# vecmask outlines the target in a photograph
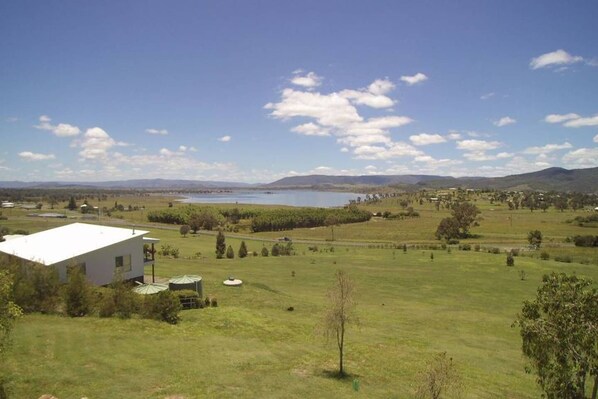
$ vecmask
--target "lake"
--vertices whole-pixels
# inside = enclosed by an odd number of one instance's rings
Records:
[[[359,197],[364,198],[364,194],[341,192],[313,191],[314,190],[281,190],[263,191],[241,190],[236,190],[229,192],[221,192],[192,194],[180,201],[186,203],[228,203],[274,205],[284,205],[300,207],[340,207],[348,204],[350,200],[355,200]]]

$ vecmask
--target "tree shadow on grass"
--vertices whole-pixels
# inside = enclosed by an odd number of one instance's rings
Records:
[[[323,377],[325,378],[334,379],[341,381],[351,381],[359,378],[359,374],[349,373],[345,372],[342,374],[339,373],[338,369],[333,370],[329,369],[320,369],[318,374]]]

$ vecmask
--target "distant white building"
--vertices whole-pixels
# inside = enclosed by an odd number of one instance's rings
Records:
[[[12,202],[4,201],[2,201],[1,206],[3,208],[14,208],[15,206],[16,205]]]
[[[57,268],[61,282],[67,282],[67,266],[79,266],[85,273],[89,281],[97,285],[106,285],[112,282],[116,270],[120,271],[125,280],[143,281],[145,263],[154,263],[153,259],[145,259],[143,247],[146,243],[152,246],[160,240],[146,237],[149,231],[104,226],[81,223],[75,223],[17,238],[0,243],[0,254],[4,254],[13,259],[19,259]]]

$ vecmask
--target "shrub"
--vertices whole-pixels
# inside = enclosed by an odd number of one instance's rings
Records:
[[[128,284],[123,281],[122,274],[117,272],[111,284],[111,287],[113,291],[112,296],[115,312],[119,317],[125,319],[130,318],[133,313],[137,310],[136,295],[130,288]]]
[[[212,297],[210,301],[212,307],[216,307],[218,306],[218,302],[216,297]]]
[[[514,266],[514,259],[513,255],[509,252],[507,255],[506,260],[506,265],[509,266]]]
[[[206,296],[206,297],[204,301],[205,307],[209,307],[211,302],[210,299],[210,297]]]
[[[114,293],[111,289],[105,293],[101,294],[101,298],[99,299],[98,308],[98,315],[101,317],[112,317],[116,312],[116,306],[114,298]]]
[[[229,245],[226,252],[226,258],[229,259],[233,259],[235,255],[234,256],[234,251],[231,245]]]
[[[279,256],[280,254],[280,249],[278,245],[279,244],[274,244],[271,251],[272,256]]]
[[[517,257],[515,256],[519,256],[520,252],[519,248],[514,248],[510,251],[512,255],[512,256]]]
[[[245,241],[242,241],[240,245],[240,247],[238,253],[239,258],[243,258],[247,256],[248,253]]]
[[[548,252],[544,251],[542,251],[540,255],[540,258],[543,260],[549,260],[550,256]]]
[[[488,249],[488,253],[495,254],[500,254],[500,248],[496,247],[493,247]]]
[[[181,309],[181,305],[178,297],[170,291],[166,290],[154,295],[147,295],[144,301],[144,306],[143,313],[144,317],[164,321],[170,324],[177,324],[180,319],[179,316],[179,312]]]
[[[21,307],[26,312],[32,312],[51,313],[56,311],[61,301],[60,292],[60,284],[58,274],[56,269],[35,264],[21,264],[16,263],[3,266],[13,275],[13,292],[15,303]]]
[[[89,313],[91,306],[91,295],[90,297],[91,288],[90,284],[78,266],[72,266],[68,268],[68,282],[65,289],[65,302],[67,314],[72,317],[82,317]]]
[[[475,244],[474,249],[475,252],[479,252],[481,247],[480,246],[479,244]]]
[[[449,239],[445,242],[449,245],[455,245],[459,244],[459,240],[457,239]]]
[[[578,235],[573,238],[573,239],[575,246],[582,247],[598,247],[598,236],[586,235],[580,236],[582,235]]]
[[[270,254],[269,253],[268,249],[264,246],[261,251],[261,256],[266,257]]]
[[[470,251],[471,249],[471,245],[469,244],[464,244],[460,245],[460,250],[465,251]]]

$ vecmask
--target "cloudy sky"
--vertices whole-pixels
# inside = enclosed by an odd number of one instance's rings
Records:
[[[531,1],[274,1],[117,1],[95,2],[67,1],[4,1],[0,3],[0,180],[47,181],[86,181],[161,178],[267,182],[289,175],[317,174],[418,174],[498,176],[539,170],[552,166],[583,168],[598,166],[598,1]]]

